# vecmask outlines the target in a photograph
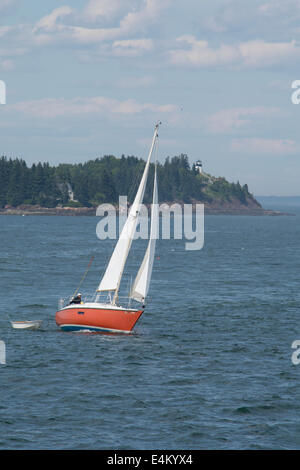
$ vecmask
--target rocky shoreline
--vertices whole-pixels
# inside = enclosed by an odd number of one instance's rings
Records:
[[[26,216],[30,215],[47,216],[96,216],[96,207],[63,207],[59,206],[54,208],[49,208],[36,205],[21,205],[17,207],[6,206],[0,210],[0,215],[15,215]],[[224,204],[206,204],[205,202],[204,207],[205,215],[242,215],[265,216],[281,216],[283,215],[290,216],[295,214],[292,214],[275,210],[266,210],[258,205],[250,205]],[[202,204],[199,200],[198,204]],[[115,209],[118,210],[118,205]],[[195,207],[196,202],[194,204]]]
[[[2,209],[0,209],[0,215],[32,215],[55,216],[92,216],[96,214],[96,209],[92,207],[91,208],[85,207],[58,207],[50,208],[44,207],[37,205],[21,205],[16,207],[6,206]]]

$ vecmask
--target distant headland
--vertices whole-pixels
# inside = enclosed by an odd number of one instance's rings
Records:
[[[128,202],[132,204],[132,198],[146,162],[134,156],[130,156],[118,158],[112,155],[108,155],[85,163],[73,164],[61,164],[55,167],[45,163],[34,164],[29,168],[23,159],[8,159],[4,156],[0,158],[0,215],[56,215],[87,216],[96,215],[96,209],[100,204],[109,203],[117,207],[119,200],[119,195],[127,195]],[[270,215],[283,215],[283,213],[275,210],[265,210],[249,191],[247,184],[241,186],[239,182],[231,183],[222,177],[215,177],[203,171],[202,164],[199,160],[190,166],[187,155],[183,154],[166,159],[164,163],[159,163],[157,168],[159,187],[159,203],[204,204],[205,214]],[[151,190],[149,185],[146,189],[144,201],[146,205],[151,203]],[[149,180],[155,171],[153,163],[150,168]]]

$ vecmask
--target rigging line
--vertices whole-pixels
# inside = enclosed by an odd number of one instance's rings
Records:
[[[131,204],[131,199],[132,197],[135,193],[137,189],[138,185],[139,182],[143,173],[144,169],[145,166],[140,170],[137,168],[133,182],[130,187],[128,193],[128,203]]]
[[[87,274],[94,259],[94,255],[93,255],[90,260],[87,268],[77,288],[73,295],[74,298],[77,294],[81,285],[85,278]]]
[[[145,164],[141,170],[137,169],[133,182],[130,187],[128,193],[128,198],[127,198],[129,205],[130,203],[131,197],[134,195],[138,186],[138,182],[139,182],[144,170],[145,166]],[[154,152],[155,150],[157,155],[157,147],[158,133],[157,136],[156,140],[154,144]],[[159,120],[158,125],[162,123]],[[146,165],[146,160],[145,163]]]

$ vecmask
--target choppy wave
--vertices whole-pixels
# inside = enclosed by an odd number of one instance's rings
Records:
[[[0,291],[2,295],[0,339],[6,343],[6,365],[0,365],[1,384],[0,427],[0,448],[5,449],[259,449],[295,449],[300,447],[298,389],[300,367],[291,363],[291,343],[300,337],[299,307],[300,303],[299,277],[300,255],[299,251],[300,217],[206,217],[205,247],[199,251],[184,251],[184,241],[158,240],[159,258],[155,262],[150,294],[151,301],[132,335],[62,333],[57,329],[54,320],[58,297],[73,293],[85,270],[91,252],[98,253],[81,289],[91,291],[97,285],[112,249],[112,244],[98,241],[95,234],[96,223],[94,218],[84,218],[85,230],[82,230],[82,218],[48,217],[31,217],[31,224],[20,224],[18,217],[5,218],[6,228],[0,235],[0,256],[1,264]],[[20,317],[37,316],[44,321],[42,329],[35,331],[14,331],[7,320],[7,314]],[[140,261],[137,255],[129,263],[133,276]],[[13,236],[18,230],[18,240]]]

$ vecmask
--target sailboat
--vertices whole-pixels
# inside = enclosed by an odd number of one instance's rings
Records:
[[[156,165],[155,166],[153,189],[153,198],[151,210],[151,221],[150,236],[144,257],[130,291],[126,306],[122,302],[119,297],[119,293],[125,267],[136,229],[144,196],[149,170],[150,162],[158,135],[158,130],[160,123],[157,123],[155,129],[150,149],[138,190],[121,233],[99,285],[91,301],[82,301],[78,304],[69,303],[58,310],[55,316],[56,323],[63,331],[89,331],[119,333],[130,333],[143,313],[150,283],[153,265],[156,241],[158,233],[158,199]],[[142,305],[137,308],[130,307],[132,300]]]

